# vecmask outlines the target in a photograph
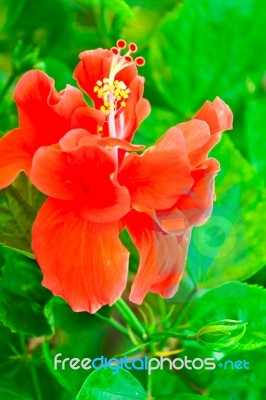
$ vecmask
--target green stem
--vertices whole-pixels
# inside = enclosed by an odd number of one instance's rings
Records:
[[[145,329],[141,324],[135,315],[123,299],[119,299],[114,305],[117,311],[125,321],[134,331],[140,335],[142,339],[146,340],[147,336]]]
[[[150,339],[156,339],[160,340],[165,338],[166,337],[181,339],[186,340],[196,340],[196,335],[194,334],[187,334],[170,331],[161,331],[163,332],[159,332],[151,334],[149,336]]]
[[[160,313],[161,317],[162,321],[163,320],[167,313],[167,309],[166,307],[165,300],[164,300],[159,296],[157,296],[157,299]]]
[[[147,390],[148,400],[152,400],[153,399],[152,394],[152,376],[153,375],[149,374],[147,376]]]
[[[41,390],[37,373],[35,368],[34,367],[30,367],[31,371],[32,378],[37,397],[35,398],[38,400],[42,400],[42,394]]]
[[[104,316],[99,313],[94,314],[99,318],[105,321],[111,326],[122,334],[126,336],[128,339],[129,335],[127,329],[117,321],[113,318],[107,317]]]

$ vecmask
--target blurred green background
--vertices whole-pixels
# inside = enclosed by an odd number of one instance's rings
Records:
[[[176,303],[177,314],[190,299],[190,308],[179,322],[188,323],[196,331],[211,322],[226,319],[233,319],[248,322],[246,335],[238,348],[226,356],[222,351],[218,354],[197,343],[185,343],[185,355],[238,359],[248,359],[252,365],[250,371],[232,370],[199,371],[174,373],[166,370],[154,373],[151,383],[153,398],[189,400],[207,396],[214,399],[246,400],[259,400],[264,398],[266,389],[263,371],[265,367],[266,321],[265,313],[266,307],[266,257],[265,248],[266,226],[265,195],[266,159],[266,9],[264,0],[126,0],[0,0],[0,135],[4,134],[17,125],[16,108],[12,98],[13,88],[20,76],[29,69],[38,67],[54,78],[57,90],[61,90],[68,84],[76,85],[72,73],[81,51],[98,47],[111,48],[119,37],[138,44],[140,55],[146,58],[146,65],[139,71],[145,78],[145,96],[151,102],[152,112],[135,135],[134,143],[151,145],[171,126],[191,118],[204,102],[219,96],[232,108],[234,115],[234,131],[225,134],[213,154],[221,163],[221,171],[216,182],[216,200],[212,218],[202,227],[194,229],[190,247],[186,273],[175,298],[163,304],[166,309]],[[61,351],[65,356],[80,357],[112,356],[130,349],[130,342],[117,334],[102,321],[84,313],[74,314],[63,301],[51,297],[50,292],[40,286],[41,275],[34,261],[1,246],[0,271],[0,400],[71,400],[75,398],[88,374],[84,372],[67,370],[57,374],[53,369],[53,355]],[[25,177],[20,177],[15,186],[21,197],[20,201],[11,189],[0,191],[0,242],[27,252],[30,248],[30,228],[42,199],[31,196],[22,189],[26,184]],[[155,305],[154,296],[148,298],[158,321],[162,306]],[[138,255],[132,249],[131,272],[136,269]],[[137,372],[136,376],[147,388],[147,376]],[[137,397],[107,397],[111,399],[143,398],[141,394]]]

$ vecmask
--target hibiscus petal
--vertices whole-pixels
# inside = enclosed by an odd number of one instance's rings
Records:
[[[214,159],[208,159],[206,163],[201,166],[201,168],[192,172],[192,176],[194,180],[194,184],[189,193],[180,197],[177,204],[177,208],[182,211],[190,225],[199,226],[205,223],[210,216],[212,212],[214,197],[214,178],[219,173],[220,165],[218,161]]]
[[[28,174],[30,169],[31,163],[31,155],[26,149],[23,138],[22,131],[19,129],[15,129],[10,132],[0,139],[0,190],[7,186],[11,184],[15,179],[19,172],[24,171]]]
[[[100,108],[102,104],[102,100],[97,97],[97,93],[94,92],[94,88],[98,80],[109,77],[111,64],[113,56],[113,54],[110,50],[99,49],[95,50],[91,50],[80,53],[79,57],[81,60],[74,71],[73,77],[77,80],[79,86],[94,102],[96,108]]]
[[[144,149],[145,147],[145,145],[136,145],[121,139],[114,138],[110,138],[106,137],[101,139],[101,145],[111,147],[118,146],[118,148],[128,151],[139,151]]]
[[[178,284],[182,276],[185,266],[187,251],[190,238],[190,230],[185,233],[182,238],[168,235],[159,228],[155,221],[146,214],[132,211],[124,219],[125,225],[130,234],[134,244],[138,250],[140,255],[140,265],[137,274],[133,283],[130,295],[130,300],[135,303],[141,304],[144,298],[149,291],[155,292],[166,298],[172,297],[178,288]]]
[[[218,96],[212,103],[207,101],[197,113],[192,120],[187,122],[178,124],[176,127],[182,130],[185,139],[188,156],[190,160],[192,168],[197,168],[200,164],[205,162],[210,151],[221,139],[221,133],[226,130],[232,129],[232,124],[233,116],[230,109]]]
[[[208,124],[204,121],[196,120],[192,120],[184,123],[181,123],[177,125],[177,129],[178,128],[183,131],[181,132],[183,133],[186,144],[187,151],[190,159],[191,159],[191,153],[193,154],[194,151],[199,149],[209,140],[210,136],[210,130]]]
[[[60,142],[59,146],[41,147],[34,155],[30,177],[35,186],[41,191],[47,195],[62,200],[73,200],[76,211],[79,215],[88,220],[95,222],[109,222],[118,220],[128,212],[130,208],[130,198],[127,188],[121,186],[117,183],[115,175],[116,167],[115,160],[111,152],[95,143],[96,139],[85,130],[78,129],[70,131]],[[88,140],[93,141],[88,144],[84,142],[84,134],[86,134]],[[83,144],[79,146],[79,140],[83,140]]]
[[[133,152],[125,158],[122,164],[118,179],[121,184],[126,186],[131,194],[132,202],[134,204],[154,209],[165,209],[174,205],[181,193],[186,192],[189,186],[192,182],[189,177],[190,173],[190,167],[186,152],[184,140],[181,131],[176,128],[171,128],[156,145],[148,149],[140,156]]]
[[[68,155],[61,150],[60,146],[56,145],[57,146],[42,147],[37,150],[33,158],[30,178],[33,183],[40,191],[49,196],[63,200],[74,200],[75,197],[83,194],[82,188],[79,184],[74,173],[73,174],[68,159]]]
[[[82,146],[91,145],[98,145],[105,148],[109,149],[116,146],[121,149],[128,151],[139,151],[144,149],[146,147],[143,145],[135,145],[124,140],[115,138],[107,137],[103,137],[96,135],[90,134],[87,130],[83,129],[75,129],[77,130],[72,130],[67,133],[59,142],[61,147],[63,151],[72,151],[77,148]]]
[[[78,217],[69,206],[70,203],[52,199],[48,199],[42,207],[33,226],[32,237],[32,247],[44,276],[42,284],[51,290],[53,294],[64,298],[70,305],[74,311],[86,311],[93,313],[106,304],[111,305],[120,297],[126,285],[129,253],[119,240],[120,227],[118,223],[102,224],[91,223]]]
[[[217,96],[213,102],[206,101],[200,110],[195,114],[194,119],[206,121],[210,128],[210,131],[212,135],[220,132],[232,129],[233,125],[233,116],[232,112],[228,106]]]
[[[14,93],[14,98],[18,108],[20,127],[24,135],[24,139],[30,148],[34,150],[43,145],[48,145],[56,143],[72,127],[71,120],[73,111],[77,108],[86,106],[82,93],[77,89],[69,85],[61,93],[57,93],[54,87],[54,80],[41,71],[34,70],[24,74],[16,86]]]
[[[144,90],[144,80],[141,76],[136,76],[132,82],[128,84],[131,91],[127,100],[125,109],[116,117],[116,131],[119,138],[124,140],[131,141],[133,137],[135,132],[138,128],[140,124],[150,113],[151,109],[150,104],[148,100],[142,98]]]
[[[179,235],[184,233],[190,227],[203,225],[210,216],[212,212],[214,197],[214,179],[219,170],[219,162],[214,159],[209,159],[202,165],[200,169],[193,171],[191,175],[194,180],[194,184],[188,194],[181,195],[174,207],[170,210],[156,212],[156,219],[161,228],[169,234],[174,235]]]
[[[104,124],[105,120],[105,114],[101,111],[87,106],[85,107],[80,107],[75,110],[73,114],[72,121],[72,127],[75,128],[81,128],[85,129],[91,133],[95,133],[94,134],[98,133],[98,127],[102,126]]]

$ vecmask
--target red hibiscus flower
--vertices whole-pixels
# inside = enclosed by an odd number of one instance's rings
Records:
[[[143,97],[143,79],[137,75],[136,65],[144,63],[141,58],[133,60],[130,54],[135,52],[136,46],[131,44],[127,53],[123,57],[120,50],[125,47],[125,42],[118,40],[118,47],[111,51],[101,49],[81,53],[81,61],[74,74],[80,86],[93,100],[95,108],[87,106],[78,90],[68,87],[61,95],[54,92],[50,78],[39,72],[48,83],[45,87],[30,83],[26,92],[21,94],[21,101],[16,100],[19,108],[20,128],[7,135],[0,143],[0,150],[6,158],[0,166],[4,174],[3,185],[10,183],[22,168],[26,171],[35,186],[49,197],[40,210],[32,229],[32,248],[43,273],[43,285],[67,301],[75,311],[95,312],[103,305],[112,304],[120,297],[126,287],[129,252],[118,239],[123,228],[127,229],[140,255],[140,266],[132,286],[130,300],[139,304],[150,290],[164,297],[171,297],[176,291],[184,270],[192,226],[201,225],[210,215],[214,197],[214,178],[220,167],[216,160],[207,158],[209,151],[220,139],[222,131],[232,127],[232,112],[218,97],[213,103],[207,102],[191,121],[173,127],[154,145],[139,155],[137,151],[142,150],[143,146],[134,146],[130,142],[140,122],[150,111],[148,103]],[[9,156],[8,144],[14,146]],[[71,93],[67,102],[67,92]]]
[[[121,295],[127,282],[128,252],[120,242],[119,235],[124,225],[122,218],[128,214],[131,208],[131,200],[128,188],[119,183],[120,166],[117,160],[116,146],[125,150],[139,150],[140,148],[120,139],[100,138],[83,129],[76,129],[69,132],[59,141],[59,145],[41,148],[35,153],[30,177],[35,186],[50,197],[42,207],[34,224],[32,235],[32,247],[43,272],[44,277],[43,284],[55,294],[64,297],[74,310],[94,312],[104,305],[114,303]],[[178,196],[189,177],[190,170],[188,160],[181,149],[175,148],[171,150],[152,151],[143,165],[136,173],[146,177],[146,181],[143,185],[143,198],[154,199],[159,207],[168,207],[176,202]],[[179,172],[182,164],[182,173]],[[180,177],[175,179],[178,173]]]

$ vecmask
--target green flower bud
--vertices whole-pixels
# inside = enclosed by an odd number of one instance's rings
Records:
[[[235,349],[238,346],[239,342],[245,334],[246,328],[247,323],[243,323],[242,321],[232,320],[220,320],[209,324],[202,328],[197,332],[196,337],[199,342],[203,344],[210,349],[217,351],[226,351]]]

